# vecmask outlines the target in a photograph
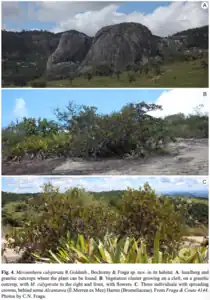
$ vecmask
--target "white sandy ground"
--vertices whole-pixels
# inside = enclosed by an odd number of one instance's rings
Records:
[[[100,175],[166,175],[208,175],[208,154],[209,150],[208,145],[208,139],[192,139],[179,139],[176,143],[172,143],[167,146],[169,154],[154,156],[147,159],[134,158],[120,159],[107,159],[95,161],[90,161],[79,159],[73,159],[55,158],[43,160],[31,160],[19,162],[2,162],[2,171],[3,175]]]
[[[180,139],[178,142],[169,144],[167,149],[170,150],[171,155],[162,155],[150,158],[146,160],[129,158],[130,159],[110,159],[98,161],[89,161],[68,159],[53,170],[52,174],[61,175],[94,175],[98,174],[111,175],[186,175],[208,175],[208,139]]]
[[[8,248],[6,247],[4,252],[2,256],[1,254],[1,262],[4,263],[14,263],[18,261],[18,259],[20,259],[22,255],[22,252],[19,253],[14,250],[16,249]],[[4,239],[6,238],[2,238],[1,247],[1,249],[3,249],[7,243],[8,242]]]

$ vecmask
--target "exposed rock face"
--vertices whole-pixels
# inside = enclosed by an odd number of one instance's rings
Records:
[[[138,23],[122,23],[114,25],[107,26],[99,30],[93,38],[74,30],[56,34],[45,31],[24,31],[19,33],[13,32],[2,31],[2,65],[3,81],[10,83],[14,83],[15,78],[21,75],[26,82],[40,77],[45,73],[49,79],[58,79],[67,78],[71,75],[81,74],[92,71],[93,66],[102,65],[103,72],[108,74],[107,65],[114,70],[123,71],[129,65],[142,64],[146,64],[151,58],[157,61],[164,59],[169,56],[188,53],[190,55],[208,52],[208,26],[186,30],[175,34],[169,37],[164,38],[153,35],[148,28]]]
[[[63,33],[61,37],[58,45],[55,51],[49,58],[47,62],[46,72],[47,78],[56,78],[56,79],[68,77],[69,73],[75,72],[79,65],[84,59],[91,45],[92,40],[93,39],[82,33],[73,30]]]
[[[102,62],[107,62],[111,65],[117,70],[121,70],[125,69],[127,65],[132,65],[136,63],[143,62],[152,56],[156,56],[156,38],[152,34],[148,28],[140,24],[136,23],[122,23],[117,25],[107,26],[98,31],[93,40],[92,45],[86,57],[82,63],[79,69],[82,72],[83,67],[90,65],[96,65]]]

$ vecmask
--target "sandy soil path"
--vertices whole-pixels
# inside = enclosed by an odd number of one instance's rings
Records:
[[[8,248],[6,247],[4,252],[2,256],[1,257],[1,262],[4,263],[15,263],[21,258],[22,254],[21,252],[19,253],[15,251],[15,249]],[[1,245],[1,249],[5,248],[4,247],[4,243],[5,244],[7,243],[5,239],[3,238],[2,237]]]
[[[186,246],[200,246],[202,243],[203,241],[204,243],[205,239],[203,236],[186,236],[188,237],[183,237],[185,247]]]
[[[125,159],[109,159],[97,161],[88,161],[76,159],[48,159],[44,161],[24,161],[20,163],[15,162],[9,163],[3,163],[2,168],[3,175],[84,175],[95,175],[99,174],[104,175],[208,175],[208,139],[180,139],[175,143],[168,144],[168,150],[170,151],[170,155],[165,155],[153,157],[146,159],[133,158]]]

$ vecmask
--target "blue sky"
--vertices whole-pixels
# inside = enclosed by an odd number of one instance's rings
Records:
[[[75,1],[61,2],[60,1],[54,2],[43,1],[25,2],[16,1],[16,2],[3,1],[3,29],[18,31],[23,29],[28,30],[38,29],[47,30],[54,32],[60,32],[74,29],[85,33],[92,36],[103,26],[124,22],[138,22],[146,26],[155,34],[162,36],[166,36],[179,31],[208,24],[208,15],[207,11],[202,10],[200,2],[180,2],[156,1],[158,2],[149,1],[135,2],[129,1],[125,2],[117,1],[93,2],[86,1],[86,2]]]
[[[138,2],[131,2],[133,1],[129,2],[121,3],[121,4],[117,10],[118,12],[125,13],[127,14],[133,12],[131,11],[136,11],[143,12],[146,14],[154,12],[154,10],[160,7],[167,7],[172,3],[168,1],[154,1],[148,2],[150,1],[144,2],[146,1]]]
[[[186,115],[193,113],[195,107],[201,104],[203,105],[202,112],[207,113],[209,110],[209,96],[203,96],[203,92],[207,89],[125,89],[2,89],[2,126],[4,127],[9,125],[11,121],[20,120],[25,116],[30,117],[40,118],[56,119],[52,110],[58,107],[62,109],[71,101],[79,105],[86,105],[98,107],[98,113],[109,113],[113,111],[118,111],[125,105],[130,102],[135,103],[143,101],[150,103],[155,103],[162,106],[163,110],[159,110],[153,113],[153,116],[160,117],[177,113],[183,113]]]
[[[135,176],[119,176],[91,177],[55,177],[46,177],[42,176],[38,177],[34,176],[20,177],[2,177],[2,191],[21,193],[28,192],[38,192],[42,189],[39,188],[45,183],[51,182],[54,186],[60,187],[60,190],[63,191],[71,187],[77,186],[82,187],[90,191],[122,190],[126,189],[127,187],[138,188],[147,182],[159,193],[171,191],[204,191],[208,192],[208,178],[203,176],[197,176],[191,177],[192,176],[181,177],[183,176],[175,177],[171,176],[165,177],[160,176],[156,177],[142,176],[141,177]]]
[[[98,113],[108,113],[119,110],[127,103],[132,102],[145,101],[150,103],[155,102],[164,90],[140,90],[132,89],[134,90],[106,89],[91,89],[83,90],[67,89],[63,90],[43,89],[4,89],[2,92],[2,123],[3,127],[8,125],[11,121],[26,115],[30,117],[46,117],[50,119],[54,119],[53,109],[57,107],[63,108],[71,101],[79,105],[98,106]]]

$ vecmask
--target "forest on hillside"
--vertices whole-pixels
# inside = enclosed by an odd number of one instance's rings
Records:
[[[81,188],[70,188],[63,192],[49,183],[43,186],[41,192],[36,194],[25,194],[17,196],[11,193],[2,193],[2,210],[3,234],[8,242],[7,247],[16,248],[23,252],[20,262],[32,263],[36,261],[42,261],[50,263],[162,263],[170,263],[174,262],[183,263],[200,263],[206,261],[207,245],[186,247],[183,240],[183,236],[197,235],[208,236],[208,200],[182,198],[159,195],[146,183],[142,188],[134,189],[129,188],[125,191],[114,191],[97,193],[89,192]]]

